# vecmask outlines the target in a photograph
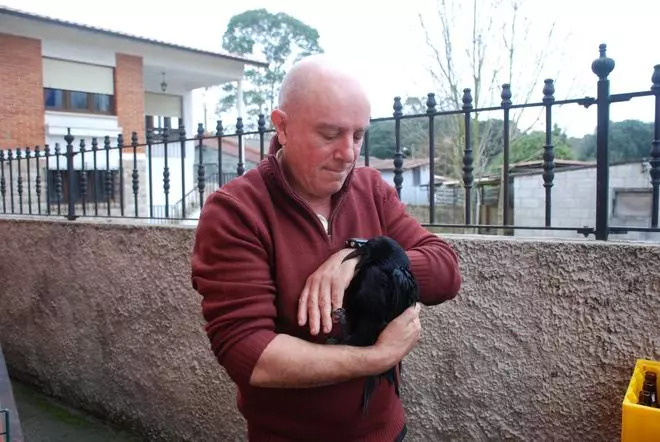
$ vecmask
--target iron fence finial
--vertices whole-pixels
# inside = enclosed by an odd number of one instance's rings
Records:
[[[660,89],[660,64],[658,64],[654,66],[654,71],[652,75],[652,85],[651,90],[655,91]]]
[[[595,74],[602,80],[606,79],[613,70],[615,66],[615,61],[611,58],[606,56],[606,51],[607,47],[606,44],[599,44],[599,49],[600,57],[593,61],[591,67],[594,74]]]

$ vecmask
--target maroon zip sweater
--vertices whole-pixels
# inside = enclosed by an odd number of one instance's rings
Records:
[[[362,415],[361,402],[364,378],[317,388],[262,388],[249,385],[252,371],[263,350],[279,332],[321,344],[338,333],[337,327],[328,335],[311,336],[308,326],[297,325],[297,304],[306,280],[328,257],[343,247],[347,238],[389,235],[408,251],[413,272],[419,283],[422,304],[436,305],[456,296],[461,284],[457,255],[447,243],[422,227],[405,210],[394,189],[383,180],[379,172],[371,168],[355,168],[340,191],[334,196],[328,235],[313,210],[292,192],[274,155],[278,146],[274,145],[268,156],[254,169],[228,183],[209,197],[200,216],[191,260],[193,286],[202,296],[202,310],[212,348],[219,362],[238,386],[238,408],[247,421],[250,441],[343,441],[393,441],[406,420],[402,405],[389,382],[380,383],[372,396],[367,414]]]

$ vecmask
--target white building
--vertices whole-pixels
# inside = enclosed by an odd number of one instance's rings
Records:
[[[81,139],[85,142],[84,163],[80,154],[74,156],[75,185],[70,189],[65,157],[49,158],[47,171],[43,159],[37,168],[33,155],[30,182],[23,175],[23,188],[36,192],[36,170],[41,174],[42,183],[51,183],[49,201],[74,193],[77,205],[82,203],[81,175],[87,179],[85,200],[88,204],[97,194],[99,204],[111,199],[114,212],[121,198],[126,213],[133,213],[132,168],[137,167],[139,178],[139,209],[141,215],[148,215],[150,205],[164,205],[166,197],[163,184],[166,159],[169,173],[168,204],[175,204],[196,187],[193,177],[195,140],[180,144],[178,129],[182,125],[188,138],[194,138],[197,131],[194,108],[203,88],[237,81],[240,90],[246,64],[266,66],[264,62],[221,52],[210,52],[56,19],[7,8],[0,8],[0,150],[30,147],[32,151],[38,145],[42,155],[47,143],[52,156],[58,143],[62,154],[66,151],[65,135],[70,131],[75,151],[79,152]],[[167,153],[162,143],[162,130],[167,124],[173,129]],[[93,172],[94,155],[89,151],[95,137],[100,151],[96,156],[97,172]],[[136,131],[139,139],[134,165],[131,133]],[[145,146],[147,129],[154,130],[153,146],[149,149]],[[119,133],[125,138],[121,164],[117,141]],[[106,135],[112,147],[108,156],[103,149]],[[7,197],[16,197],[16,183],[6,183],[13,191]],[[61,178],[62,194],[56,196],[55,185]],[[146,165],[149,152],[151,156],[150,168]],[[107,174],[112,186],[105,187]],[[124,195],[118,185],[123,181]]]

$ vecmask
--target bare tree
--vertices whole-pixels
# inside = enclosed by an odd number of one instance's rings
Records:
[[[437,0],[437,17],[426,18],[419,14],[419,18],[433,62],[429,69],[439,95],[438,106],[443,110],[453,110],[462,108],[463,88],[470,88],[475,108],[500,105],[500,94],[503,83],[511,85],[515,104],[529,103],[534,97],[540,98],[542,84],[541,77],[545,70],[547,58],[559,45],[555,35],[555,21],[542,31],[536,23],[535,39],[529,34],[533,27],[524,10],[525,0]],[[525,110],[511,110],[512,121],[517,126]],[[474,112],[474,122],[480,122],[480,112]],[[521,133],[526,133],[530,127],[521,128]],[[481,140],[487,139],[482,133]],[[460,115],[456,121],[462,121]],[[461,26],[469,26],[466,30]]]
[[[555,21],[542,30],[537,22],[533,25],[524,11],[525,0],[436,0],[437,15],[426,17],[418,15],[432,59],[429,71],[436,85],[440,110],[456,110],[463,106],[463,88],[470,88],[473,108],[500,106],[502,85],[509,84],[513,94],[513,104],[525,104],[532,100],[540,102],[542,87],[541,75],[546,71],[546,62],[554,48],[560,48],[555,35]],[[501,118],[501,113],[484,121],[480,112],[473,112],[472,117],[473,172],[476,179],[484,173],[490,159],[487,150],[493,148],[491,140],[503,130],[501,125],[492,123],[492,118]],[[438,146],[444,162],[449,162],[451,174],[457,178],[463,177],[464,119],[462,115],[451,116],[453,130],[451,134],[439,134]],[[526,133],[541,115],[539,109],[512,109],[510,115],[512,129],[510,136],[512,140],[516,135]],[[520,129],[521,116],[526,112],[536,112],[536,117],[528,127]]]

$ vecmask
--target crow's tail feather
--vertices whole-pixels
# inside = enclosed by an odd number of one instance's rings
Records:
[[[397,396],[400,396],[399,385],[399,381],[396,370],[396,367],[392,367],[383,374],[384,377],[389,381],[390,385],[394,385]],[[399,362],[399,367],[400,369],[401,365]]]
[[[378,376],[370,376],[366,378],[363,393],[363,413],[366,414],[370,398],[376,386],[376,383],[381,381],[383,377],[392,385],[394,385],[397,396],[400,397],[399,378],[397,375],[396,367],[393,367]],[[402,370],[402,362],[399,362],[398,366],[400,374]]]
[[[370,398],[376,386],[376,382],[377,376],[370,376],[366,378],[363,393],[363,414],[366,414]]]

